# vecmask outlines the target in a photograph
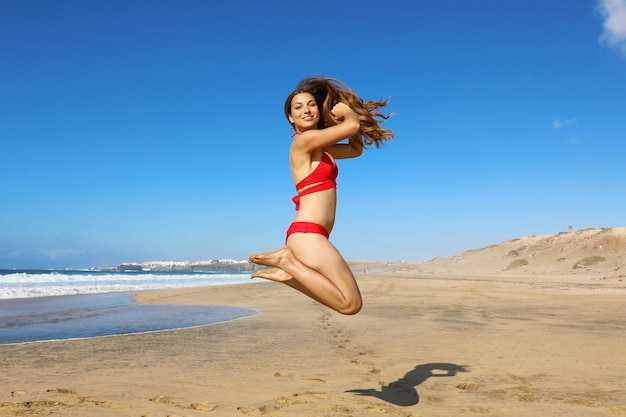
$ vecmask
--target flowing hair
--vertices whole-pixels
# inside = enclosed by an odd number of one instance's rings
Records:
[[[383,129],[379,124],[393,115],[381,114],[380,109],[388,105],[388,100],[382,101],[364,101],[346,85],[337,79],[312,76],[302,79],[295,90],[287,97],[284,107],[285,115],[288,119],[291,112],[291,103],[295,95],[302,93],[308,93],[312,95],[321,111],[321,117],[318,125],[320,129],[338,124],[337,119],[332,115],[331,111],[335,104],[342,102],[349,106],[358,116],[360,123],[360,131],[350,139],[354,140],[366,147],[373,146],[380,147],[383,140],[390,140],[394,138],[394,134],[391,130]]]

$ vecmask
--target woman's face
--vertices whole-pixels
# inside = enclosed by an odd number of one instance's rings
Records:
[[[291,102],[291,110],[288,118],[298,132],[303,132],[307,130],[316,129],[320,120],[320,112],[316,102],[314,96],[308,93],[299,93],[294,96]]]

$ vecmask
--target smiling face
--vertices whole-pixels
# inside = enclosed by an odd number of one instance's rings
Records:
[[[314,96],[308,93],[297,93],[291,101],[290,111],[288,118],[298,132],[303,132],[307,130],[316,129],[320,120],[320,112],[315,99]]]

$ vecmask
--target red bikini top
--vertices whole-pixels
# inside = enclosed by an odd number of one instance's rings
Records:
[[[296,206],[296,210],[299,210],[299,205],[300,197],[310,194],[334,188],[336,187],[336,179],[338,175],[338,168],[325,151],[323,151],[321,160],[315,170],[296,185],[296,189],[298,193],[292,200]]]

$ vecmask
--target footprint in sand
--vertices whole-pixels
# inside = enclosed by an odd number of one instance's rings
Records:
[[[285,397],[280,397],[274,400],[274,404],[282,406],[291,404],[292,402],[291,400]]]
[[[469,382],[463,382],[456,385],[456,388],[461,390],[470,391],[474,391],[478,389],[479,388],[479,384],[475,382],[467,381]]]
[[[158,404],[171,404],[174,402],[168,397],[163,395],[159,395],[149,399],[151,401]]]
[[[327,382],[327,381],[321,378],[306,378],[305,380],[317,383],[324,384]]]
[[[195,403],[191,404],[190,408],[194,410],[203,411],[212,411],[216,409],[217,408],[217,404],[211,403],[197,402],[199,403]]]
[[[305,392],[294,393],[293,396],[296,397],[311,397],[319,399],[324,399],[328,398],[328,396],[326,392],[308,391],[303,391]]]
[[[159,395],[149,399],[151,401],[158,404],[163,404],[172,405],[178,408],[195,410],[200,411],[213,411],[218,407],[217,404],[212,403],[200,402],[193,403],[188,406],[175,403],[170,397],[163,395]]]
[[[247,407],[243,406],[242,407],[238,407],[237,409],[244,414],[249,415],[253,414],[255,411],[255,409],[251,407]]]
[[[76,394],[76,392],[72,390],[68,389],[58,388],[54,388],[56,389],[48,389],[47,391],[48,393],[57,394]]]

